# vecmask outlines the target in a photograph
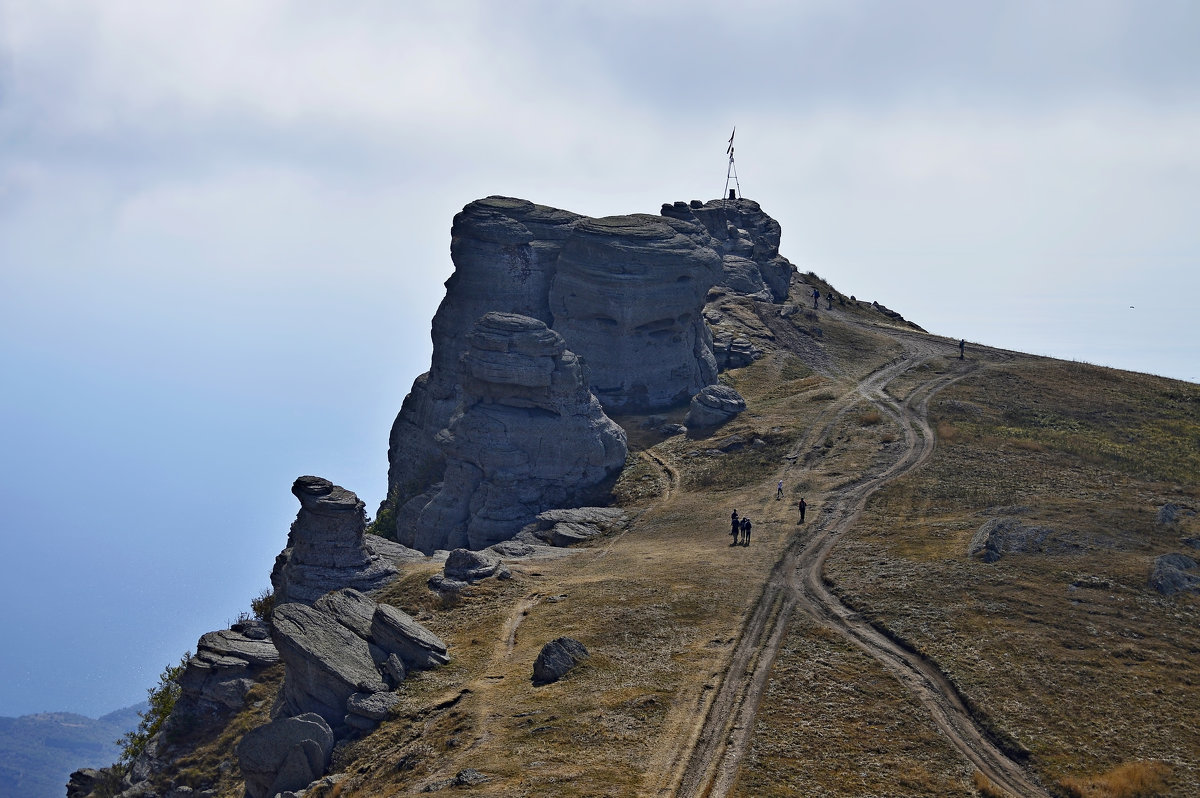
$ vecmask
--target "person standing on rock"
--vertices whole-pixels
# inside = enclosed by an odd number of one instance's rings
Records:
[[[818,289],[814,288],[812,294],[814,304],[812,308],[816,309],[818,308],[818,304],[820,297],[820,293]]]
[[[777,487],[776,500],[782,499],[784,495],[784,484],[783,480],[779,480]]]
[[[804,498],[802,497],[799,502],[798,508],[799,510],[799,523],[803,524],[804,523],[807,504]]]
[[[742,541],[742,545],[749,546],[752,526],[750,519],[748,517],[744,517],[741,522]]]
[[[960,339],[959,345],[960,353],[960,360],[964,359],[965,347],[965,339]]]
[[[733,540],[730,545],[737,545],[738,543],[740,528],[740,522],[736,508],[731,515],[731,533]]]

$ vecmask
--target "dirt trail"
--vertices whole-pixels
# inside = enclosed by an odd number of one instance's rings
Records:
[[[679,746],[669,775],[665,774],[655,794],[687,796],[725,796],[734,784],[741,761],[751,739],[756,711],[767,686],[773,662],[793,611],[802,610],[879,661],[930,711],[934,722],[969,761],[998,787],[1016,796],[1048,796],[1047,792],[1018,764],[1004,754],[971,717],[960,696],[936,665],[899,645],[866,622],[828,590],[822,580],[823,565],[840,532],[851,529],[872,494],[888,482],[920,466],[933,452],[935,440],[927,419],[928,402],[939,391],[970,373],[979,363],[965,360],[953,372],[934,374],[916,386],[905,400],[899,401],[884,392],[890,381],[946,353],[940,343],[925,336],[897,334],[895,338],[905,346],[905,354],[871,372],[824,409],[789,458],[785,473],[821,456],[819,447],[841,417],[864,398],[899,426],[905,447],[897,459],[826,495],[822,512],[808,528],[808,537],[798,536],[773,569],[759,601],[742,630],[723,679],[686,746]]]

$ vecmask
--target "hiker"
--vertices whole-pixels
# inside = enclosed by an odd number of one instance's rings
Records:
[[[731,534],[733,538],[733,542],[729,545],[737,545],[740,529],[740,522],[736,508],[731,515]]]
[[[827,310],[832,310],[832,304],[833,296],[832,292],[826,292]]]
[[[804,523],[807,504],[804,498],[802,497],[799,502],[798,508],[799,510],[799,523]]]
[[[748,517],[744,517],[741,522],[742,541],[742,545],[749,546],[752,526],[750,519]]]
[[[812,295],[814,304],[812,308],[817,309],[820,296],[820,291],[814,287]]]
[[[960,339],[959,345],[960,353],[960,360],[964,359],[965,345],[965,339]]]
[[[784,495],[784,484],[783,480],[780,480],[777,487],[776,500],[782,499]]]

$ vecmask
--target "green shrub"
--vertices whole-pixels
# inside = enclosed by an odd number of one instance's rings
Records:
[[[160,730],[173,709],[181,689],[178,682],[192,654],[186,652],[177,665],[168,665],[160,675],[158,684],[148,690],[148,709],[144,712],[139,713],[140,721],[136,729],[122,736],[118,742],[122,749],[116,767],[126,773],[134,760],[143,752],[150,741]]]

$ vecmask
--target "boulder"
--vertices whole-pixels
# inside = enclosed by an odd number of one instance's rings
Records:
[[[319,477],[304,475],[295,481],[291,490],[301,503],[301,508],[290,529],[287,546],[277,559],[271,576],[276,606],[289,602],[310,604],[330,590],[348,587],[367,592],[380,588],[392,580],[398,571],[391,559],[372,552],[364,541],[366,522],[363,504],[354,493]]]
[[[1043,545],[1054,530],[1046,527],[1027,525],[1015,518],[1003,517],[987,520],[977,531],[968,545],[967,555],[988,563],[995,562],[1004,555],[1016,553],[1034,553],[1043,551]]]
[[[746,406],[745,400],[733,388],[722,385],[711,385],[706,387],[693,398],[685,422],[688,427],[702,428],[715,426],[726,422],[745,410]]]
[[[374,615],[371,629],[373,642],[390,654],[395,654],[401,659],[408,670],[422,670],[449,663],[448,649],[442,640],[401,610],[386,604],[379,604]]]
[[[315,608],[295,602],[276,607],[274,614],[274,638],[286,667],[284,682],[272,716],[290,716],[308,713],[317,713],[336,731],[342,727],[348,698],[357,692],[384,692],[388,688],[376,666],[367,642],[330,615]]]
[[[198,641],[195,655],[190,657],[177,682],[182,690],[168,722],[168,727],[193,727],[199,722],[213,721],[241,708],[247,693],[263,670],[279,662],[279,654],[269,635],[267,624],[256,619],[234,623],[230,629],[205,633]]]
[[[247,798],[268,798],[282,792],[300,790],[324,775],[329,765],[335,740],[332,729],[321,716],[309,712],[298,716],[279,718],[246,733],[235,749],[243,779]]]
[[[66,788],[66,798],[87,798],[100,785],[101,781],[105,777],[105,773],[100,770],[88,768],[83,768],[71,773]]]
[[[600,507],[581,507],[549,510],[538,514],[536,522],[532,527],[533,535],[553,546],[565,547],[588,540],[597,536],[614,532],[625,528],[629,521],[628,517],[620,508]]]
[[[452,580],[460,582],[471,583],[496,575],[504,569],[503,563],[498,554],[491,550],[475,551],[464,549],[455,549],[448,555],[443,571],[446,578]]]
[[[481,549],[512,537],[544,509],[580,503],[598,491],[623,467],[627,451],[625,432],[606,416],[587,386],[585,369],[574,353],[567,349],[561,336],[534,318],[492,312],[480,318],[469,340],[470,348],[462,357],[463,404],[438,439],[447,460],[441,491],[419,512],[411,538],[414,547],[429,554],[439,549]]]
[[[1149,585],[1162,595],[1169,596],[1182,591],[1200,590],[1200,572],[1196,572],[1198,562],[1190,557],[1180,554],[1167,554],[1156,558],[1149,580]]]
[[[381,721],[387,718],[390,712],[400,701],[399,696],[392,692],[380,692],[370,693],[362,692],[353,694],[348,700],[346,707],[348,712],[376,721]]]
[[[533,682],[540,685],[558,681],[569,671],[588,658],[589,653],[582,643],[570,637],[560,637],[544,645],[533,665]]]

